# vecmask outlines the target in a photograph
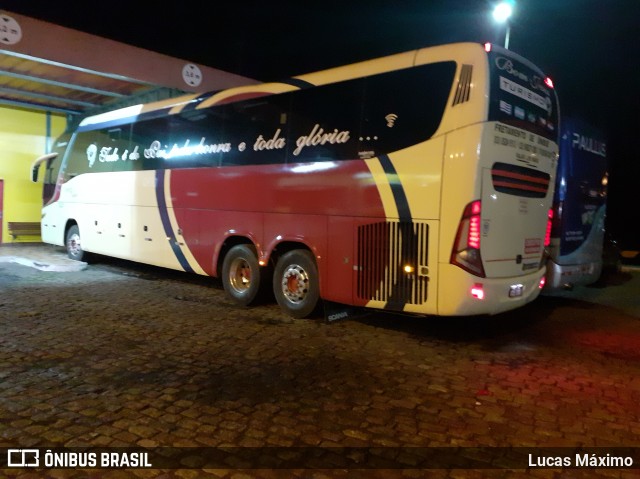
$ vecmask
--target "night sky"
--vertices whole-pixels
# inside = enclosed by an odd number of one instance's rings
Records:
[[[99,1],[69,2],[3,0],[0,8],[198,63],[261,80],[268,81],[422,47],[460,41],[504,43],[504,27],[496,26],[490,14],[495,0],[415,0],[271,1],[220,0],[197,3],[208,6],[195,8],[196,2],[169,2],[169,9],[160,3],[148,2]],[[608,230],[627,248],[640,248],[640,234],[634,232],[640,223],[640,202],[632,196],[640,177],[640,153],[636,145],[640,124],[640,0],[516,0],[517,4],[511,28],[510,48],[534,62],[553,79],[559,96],[562,116],[578,116],[604,131],[608,141],[607,151],[610,159],[610,192],[608,210]]]

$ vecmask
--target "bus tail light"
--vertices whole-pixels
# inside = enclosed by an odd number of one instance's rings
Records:
[[[475,298],[479,300],[483,300],[485,295],[484,292],[483,285],[478,283],[476,283],[471,289],[471,295]]]
[[[463,215],[459,224],[450,262],[473,274],[480,277],[485,277],[480,251],[481,233],[481,201],[477,200],[468,204],[465,208]]]
[[[544,243],[544,247],[547,248],[550,246],[551,242],[551,237],[553,222],[554,212],[553,208],[552,208],[548,210],[548,216],[545,235]]]
[[[546,276],[543,276],[540,280],[538,285],[539,289],[543,289],[546,283]]]

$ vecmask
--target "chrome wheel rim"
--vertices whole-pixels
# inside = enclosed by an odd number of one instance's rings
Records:
[[[283,296],[292,303],[296,304],[304,301],[309,291],[309,274],[301,265],[293,264],[287,267],[282,276],[281,284]]]
[[[244,293],[250,289],[251,285],[251,269],[249,264],[244,258],[235,258],[231,263],[229,271],[229,283],[234,290],[239,293]]]
[[[79,234],[73,234],[68,237],[67,243],[67,250],[71,256],[79,256],[82,251],[81,247],[81,243]]]

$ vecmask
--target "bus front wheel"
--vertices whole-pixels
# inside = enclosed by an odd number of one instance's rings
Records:
[[[225,292],[233,301],[243,306],[247,306],[255,302],[260,291],[261,275],[255,248],[251,245],[241,244],[231,248],[224,258],[222,270],[222,281]]]
[[[82,248],[79,228],[77,225],[73,225],[68,229],[65,240],[66,251],[69,258],[78,261],[82,261],[86,259],[88,255]]]
[[[273,288],[275,297],[279,305],[286,313],[295,318],[305,318],[310,316],[316,309],[319,299],[319,279],[315,259],[310,251],[301,249],[288,252],[278,259],[274,273]]]

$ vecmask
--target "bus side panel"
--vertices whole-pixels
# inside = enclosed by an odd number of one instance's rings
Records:
[[[326,216],[369,216],[373,218],[385,216],[378,191],[364,162],[355,160],[350,161],[298,164],[175,170],[171,170],[171,201],[178,215],[177,226],[181,229],[184,240],[200,265],[216,265],[220,246],[226,236],[232,234],[248,237],[255,243],[262,257],[270,256],[270,246],[284,240],[301,242],[312,248],[319,248],[320,239],[314,236],[308,238],[307,231],[315,231],[315,223],[322,223],[326,235]],[[192,220],[180,212],[189,210],[204,210],[201,217],[207,219]],[[252,216],[244,213],[261,213],[271,211],[271,216],[264,215],[264,235],[262,235],[262,216]],[[300,218],[306,215],[314,226],[305,227]],[[275,218],[282,222],[280,228]],[[299,228],[294,228],[296,220]],[[280,235],[283,239],[275,240]]]
[[[397,174],[397,178],[390,178],[402,188],[407,199],[408,210],[403,213],[399,211],[399,215],[408,214],[414,220],[431,220],[439,217],[440,210],[443,158],[445,146],[445,136],[432,139],[422,144],[393,153],[389,157]]]
[[[467,204],[481,198],[481,181],[477,173],[479,159],[478,154],[478,142],[483,130],[483,124],[477,124],[451,132],[446,138],[446,148],[444,154],[444,164],[442,176],[442,188],[440,236],[439,263],[444,264],[449,264],[457,230],[463,213]]]
[[[354,255],[354,219],[350,217],[329,217],[327,227],[327,242],[326,265],[327,276],[332,279],[324,284],[324,298],[338,303],[353,304],[354,298],[353,290],[355,277],[354,270],[356,259]]]
[[[64,245],[65,226],[69,220],[78,224],[83,249],[87,251],[174,269],[201,272],[193,258],[181,262],[179,256],[189,257],[188,252],[181,254],[181,241],[170,196],[166,194],[164,174],[148,171],[110,172],[78,175],[61,185],[60,200],[43,208],[43,240],[58,245]],[[83,198],[91,198],[91,202],[79,202]]]
[[[329,161],[312,163],[277,165],[228,166],[223,168],[179,169],[171,170],[171,195],[174,208],[186,208],[240,211],[268,211],[282,213],[343,215],[348,216],[357,215],[378,216],[383,211],[377,189],[371,180],[371,176],[363,160]]]
[[[442,171],[445,137],[441,136],[418,145],[395,152],[384,158],[369,159],[367,163],[380,192],[385,210],[385,221],[371,225],[372,221],[365,218],[359,219],[356,242],[358,261],[355,278],[355,298],[359,305],[362,300],[371,307],[433,315],[437,310],[438,244]]]
[[[233,236],[245,238],[254,243],[260,252],[263,239],[263,214],[259,212],[235,212],[231,211],[197,208],[176,208],[172,211],[175,215],[175,226],[172,230],[180,247],[178,254],[182,254],[189,267],[200,274],[215,276],[221,274],[217,269],[217,257],[226,239]]]
[[[41,231],[42,242],[60,246],[65,245],[65,233],[64,228],[66,221],[65,214],[65,210],[62,204],[58,201],[45,206],[42,210]]]

